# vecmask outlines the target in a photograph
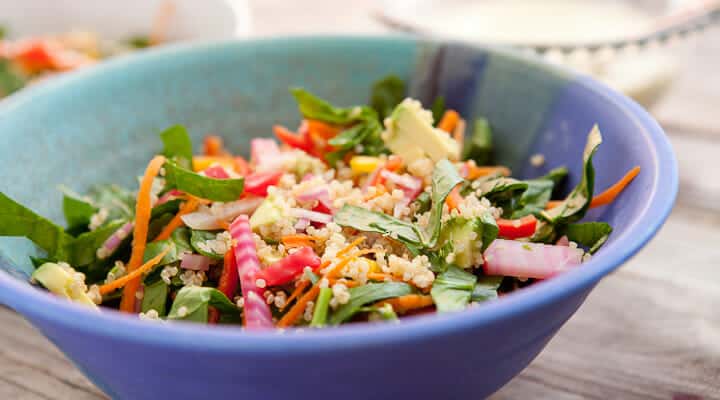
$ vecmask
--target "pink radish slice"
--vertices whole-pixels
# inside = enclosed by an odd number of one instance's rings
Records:
[[[584,253],[582,249],[560,246],[500,239],[495,239],[484,252],[484,270],[487,275],[494,275],[544,279],[552,277],[580,264]]]
[[[113,254],[124,240],[132,231],[134,227],[134,222],[128,222],[121,227],[117,230],[109,237],[98,250],[97,254],[99,259],[104,259],[108,257]]]
[[[414,200],[422,191],[423,187],[423,182],[420,178],[408,175],[400,175],[387,170],[382,170],[380,173],[382,177],[396,185],[400,189],[403,191],[410,201]]]
[[[300,218],[296,223],[294,226],[296,230],[298,233],[305,232],[305,231],[309,225],[310,227],[310,222],[308,219]]]
[[[256,275],[262,270],[257,256],[256,249],[247,215],[241,215],[232,222],[230,229],[230,233],[235,242],[234,251],[244,304],[244,315],[245,325],[247,329],[268,329],[273,327],[272,316],[269,305],[265,302],[262,294],[265,288],[257,287]]]
[[[207,271],[209,268],[211,262],[210,258],[206,257],[206,256],[188,253],[184,253],[181,258],[181,262],[180,266],[182,269],[198,271]]]
[[[299,208],[293,208],[289,210],[290,215],[297,218],[301,218],[306,219],[312,222],[317,222],[325,224],[332,222],[333,218],[332,215],[327,214],[308,210]]]

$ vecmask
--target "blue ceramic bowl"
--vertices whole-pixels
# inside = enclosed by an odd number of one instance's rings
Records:
[[[478,398],[491,394],[527,366],[578,307],[598,281],[633,255],[652,237],[670,212],[677,190],[676,160],[660,126],[637,104],[592,80],[518,56],[495,50],[454,44],[427,43],[408,38],[324,37],[262,40],[170,48],[108,63],[104,66],[70,75],[12,97],[0,107],[0,190],[55,220],[60,220],[60,196],[54,186],[62,183],[80,191],[93,182],[117,181],[130,186],[160,144],[156,133],[172,124],[185,124],[197,142],[207,132],[221,133],[235,149],[244,149],[253,136],[269,136],[272,123],[297,124],[297,108],[286,88],[301,85],[336,103],[346,105],[365,103],[372,81],[392,72],[410,81],[410,94],[426,102],[442,94],[450,106],[469,118],[483,115],[493,122],[500,159],[528,178],[560,165],[570,166],[573,186],[578,180],[582,147],[590,127],[597,121],[606,139],[595,158],[597,188],[605,188],[634,165],[642,166],[642,173],[612,205],[595,211],[588,218],[610,222],[616,229],[603,249],[582,267],[466,312],[416,317],[397,324],[358,324],[330,330],[251,333],[236,328],[147,322],[112,311],[95,313],[31,287],[26,280],[31,268],[26,256],[38,251],[24,240],[3,238],[0,247],[0,301],[23,314],[110,396],[123,399],[198,398],[286,399],[298,397],[360,399],[403,398],[433,399]],[[526,162],[533,153],[543,153],[548,162],[539,169]]]

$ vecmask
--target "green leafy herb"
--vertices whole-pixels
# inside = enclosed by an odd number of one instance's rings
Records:
[[[432,179],[431,201],[432,205],[431,212],[427,228],[423,233],[423,241],[424,245],[431,248],[436,246],[439,237],[442,213],[442,210],[445,200],[454,187],[463,182],[463,180],[459,175],[456,168],[447,160],[442,160],[437,163],[433,172]]]
[[[602,142],[602,136],[596,124],[589,133],[583,156],[583,175],[580,182],[562,203],[552,209],[544,211],[539,215],[552,224],[568,224],[580,220],[585,214],[590,205],[593,194],[594,178],[594,169],[592,163],[592,158],[598,147]]]
[[[538,179],[552,180],[555,185],[560,185],[566,178],[569,172],[567,168],[563,166],[564,167],[559,167],[555,168],[550,171],[544,176]]]
[[[459,268],[451,265],[445,272],[439,273],[433,284],[431,291],[431,295],[436,306],[438,312],[451,312],[463,310],[468,305],[477,281],[476,276]]]
[[[216,201],[225,202],[237,200],[243,192],[244,182],[243,178],[235,179],[216,179],[207,177],[193,172],[183,167],[172,161],[165,162],[166,182],[169,187],[173,187],[186,193],[205,199]]]
[[[321,327],[325,326],[327,320],[329,304],[333,294],[332,289],[328,287],[323,287],[325,288],[321,288],[316,302],[311,323],[310,324],[311,327]]]
[[[584,223],[569,224],[565,232],[569,240],[580,244],[586,248],[592,254],[596,252],[607,240],[613,228],[608,224],[604,222],[588,222]]]
[[[7,35],[8,30],[6,26],[2,25],[0,25],[0,40],[5,39]]]
[[[413,224],[395,218],[383,213],[375,212],[356,206],[346,205],[336,213],[334,217],[334,222],[342,226],[351,227],[358,230],[366,232],[374,232],[393,237],[406,244],[413,246],[421,246],[422,242],[417,230]]]
[[[442,96],[437,96],[434,100],[432,104],[430,109],[432,113],[434,123],[435,127],[440,121],[445,111],[445,98]]]
[[[417,197],[414,201],[416,211],[416,215],[420,215],[430,210],[431,206],[431,202],[430,193],[423,191]]]
[[[150,47],[151,45],[149,37],[146,35],[137,35],[131,37],[126,40],[127,45],[134,48],[139,49]]]
[[[108,238],[128,221],[122,220],[116,220],[110,222],[104,226],[93,231],[87,232],[82,234],[70,241],[66,245],[66,252],[68,256],[66,261],[73,266],[83,266],[91,264],[97,260],[97,251],[104,243]]]
[[[67,251],[67,244],[71,242],[74,238],[65,232],[63,228],[44,218],[6,196],[4,193],[0,193],[0,236],[14,236],[25,237],[34,242],[37,246],[46,251],[49,257],[61,261],[67,261],[68,256]]]
[[[198,322],[207,322],[207,316],[208,306],[213,306],[222,313],[234,313],[238,311],[235,305],[220,291],[214,288],[193,286],[186,286],[178,291],[167,318],[173,320],[182,320]],[[183,311],[178,311],[184,307]]]
[[[179,210],[179,208],[183,200],[179,199],[173,199],[152,208],[151,215],[151,219],[155,219],[162,215],[169,214],[175,215]]]
[[[168,252],[157,265],[161,266],[180,261],[184,253],[192,252],[192,248],[190,244],[190,233],[188,228],[182,227],[175,230],[168,239],[149,243],[146,248],[142,262],[146,262],[160,253],[165,250],[166,246],[171,246]]]
[[[209,240],[215,240],[217,237],[217,233],[207,231],[193,230],[191,234],[190,243],[193,249],[199,253],[203,255],[211,258],[220,260],[224,258],[224,254],[215,253],[211,251],[206,251],[206,247],[202,245]]]
[[[393,308],[391,304],[386,303],[379,307],[371,306],[361,307],[358,312],[370,313],[370,317],[369,320],[376,320],[378,319],[386,321],[398,321],[399,319]],[[374,315],[378,318],[373,319]]]
[[[481,302],[496,299],[498,296],[498,290],[504,278],[501,276],[481,276],[478,280],[471,294],[471,300],[475,302]]]
[[[537,216],[544,210],[546,205],[550,199],[554,188],[554,183],[552,180],[544,179],[535,179],[531,180],[523,181],[527,184],[527,188],[518,199],[516,208],[512,213],[510,219],[517,219],[532,214]]]
[[[388,75],[388,76],[374,83],[372,88],[370,104],[376,111],[381,122],[386,117],[390,115],[397,104],[398,104],[403,100],[405,93],[405,83],[402,79],[395,75]]]
[[[15,68],[14,68],[9,60],[0,59],[0,97],[7,96],[23,88],[27,83],[26,78]]]
[[[186,128],[180,125],[176,125],[169,128],[160,134],[161,139],[164,145],[163,153],[162,154],[169,158],[174,160],[181,166],[185,168],[190,168],[192,160],[192,142]]]
[[[350,300],[336,309],[329,320],[329,325],[337,325],[349,319],[360,310],[362,306],[371,303],[390,298],[406,295],[412,293],[412,289],[407,283],[393,282],[387,282],[385,283],[370,283],[349,289],[350,295]]]
[[[141,311],[145,313],[152,309],[158,312],[158,315],[162,317],[166,315],[166,305],[169,288],[167,284],[161,280],[159,280],[150,285],[145,285],[143,293],[143,297],[141,307]]]
[[[79,195],[67,188],[62,187],[60,188],[63,193],[63,210],[67,225],[67,231],[71,233],[80,233],[87,230],[91,218],[98,210],[90,201],[89,199],[84,199]]]
[[[112,221],[118,219],[130,220],[134,218],[135,199],[135,195],[126,189],[114,184],[101,184],[91,186],[88,191],[87,196],[91,201],[91,204],[98,209],[103,209],[107,211],[107,216],[106,221]]]
[[[484,118],[478,118],[475,122],[470,140],[467,141],[463,150],[463,159],[472,159],[479,165],[490,165],[493,161],[492,131],[488,121]]]

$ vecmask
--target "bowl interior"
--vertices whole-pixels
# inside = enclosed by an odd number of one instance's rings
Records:
[[[407,38],[301,38],[213,44],[193,48],[180,46],[112,62],[100,68],[74,74],[20,94],[0,106],[0,190],[56,222],[61,222],[61,194],[55,189],[59,183],[81,192],[91,183],[114,182],[132,187],[149,159],[161,146],[157,133],[173,124],[187,125],[197,144],[208,131],[222,135],[233,149],[244,151],[251,137],[271,135],[271,125],[279,123],[295,127],[299,121],[296,104],[288,92],[288,86],[302,86],[338,105],[366,104],[372,82],[391,73],[409,81],[409,93],[426,104],[439,95],[469,120],[484,115],[493,125],[499,159],[523,177],[536,177],[559,165],[567,165],[571,172],[569,188],[578,182],[583,145],[593,124],[598,123],[606,139],[595,159],[597,189],[604,189],[637,164],[643,171],[613,205],[593,211],[588,218],[607,221],[616,228],[607,244],[581,272],[595,280],[618,265],[642,245],[662,223],[673,202],[677,182],[674,159],[660,130],[638,106],[582,77],[504,52],[457,44],[426,43]],[[0,267],[24,280],[32,270],[27,256],[38,251],[24,239],[0,238]],[[529,157],[538,152],[548,161],[541,167],[530,166]]]

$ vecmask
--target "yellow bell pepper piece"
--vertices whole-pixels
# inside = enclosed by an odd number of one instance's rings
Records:
[[[193,166],[193,170],[196,172],[202,171],[206,169],[215,164],[218,164],[225,168],[230,170],[234,170],[234,160],[230,157],[206,156],[194,156],[192,162]]]
[[[365,261],[367,262],[369,266],[368,273],[381,273],[382,271],[378,264],[374,260],[366,259]]]
[[[352,172],[356,174],[369,173],[373,171],[377,168],[381,161],[378,157],[366,156],[356,155],[358,156],[353,156],[350,160],[350,165]]]

